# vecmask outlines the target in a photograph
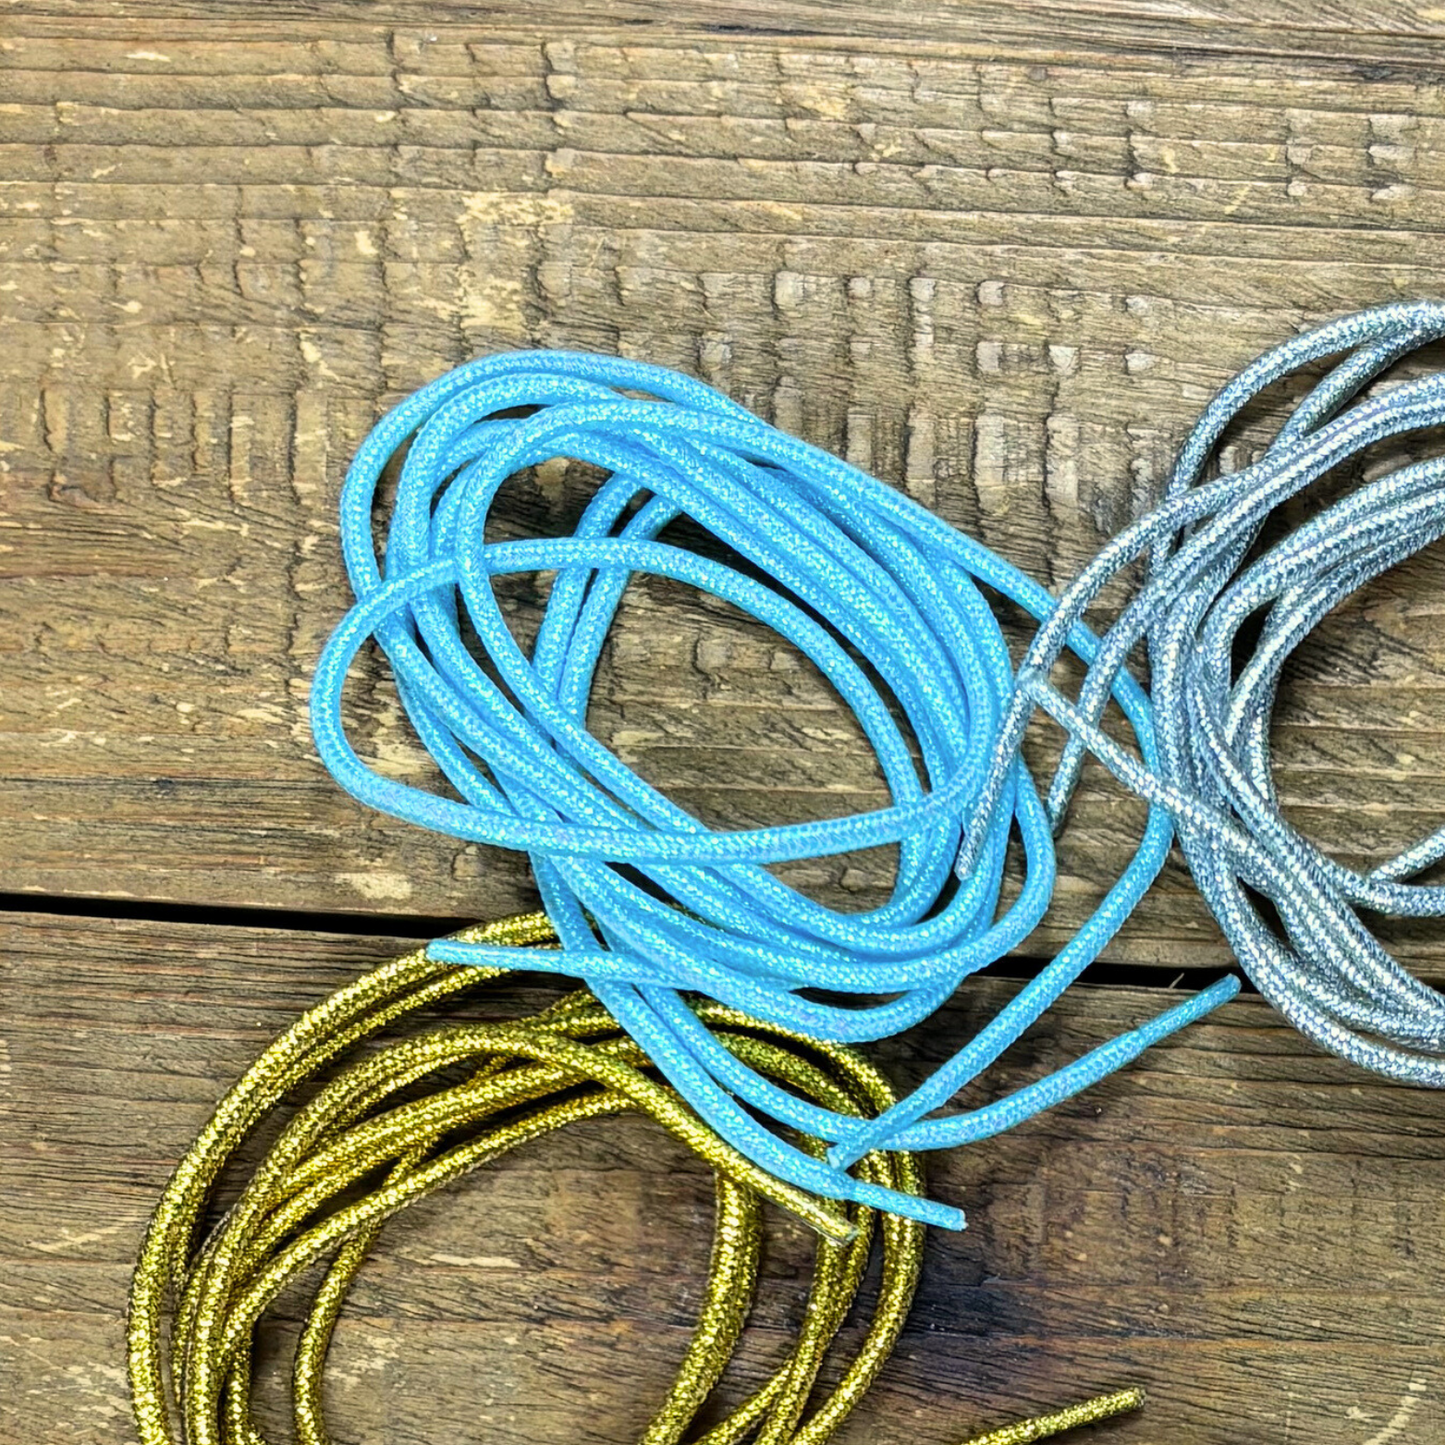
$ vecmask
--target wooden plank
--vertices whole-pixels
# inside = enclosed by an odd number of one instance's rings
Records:
[[[0,713],[0,865],[9,889],[44,894],[468,918],[524,906],[533,898],[525,860],[432,837],[351,805],[321,771],[308,740],[305,689],[321,643],[347,601],[332,521],[343,466],[379,409],[462,358],[513,345],[579,345],[680,366],[907,490],[1051,585],[1065,580],[1157,490],[1172,452],[1213,387],[1306,320],[1430,290],[1444,260],[1435,219],[1445,190],[1445,99],[1413,69],[1434,54],[1436,22],[1413,11],[1278,4],[1162,17],[1155,7],[952,9],[865,7],[903,40],[642,29],[522,30],[504,13],[447,9],[421,29],[407,7],[309,7],[318,24],[226,5],[165,21],[163,7],[110,8],[124,26],[64,17],[65,6],[12,7],[0,56],[0,525],[0,640],[8,682]],[[594,730],[640,771],[704,817],[729,826],[823,816],[881,802],[880,779],[857,730],[810,666],[727,609],[650,580],[633,588],[598,678]],[[1441,560],[1423,557],[1349,604],[1304,647],[1280,706],[1278,780],[1289,812],[1326,845],[1375,859],[1433,828],[1445,809],[1444,648],[1432,623]],[[1062,842],[1060,902],[1029,950],[1046,953],[1071,934],[1127,859],[1142,811],[1093,771]],[[1228,956],[1179,865],[1153,891],[1110,956],[1186,968]],[[388,684],[371,663],[347,705],[367,748],[403,776],[427,777]],[[580,477],[554,471],[517,484],[505,517],[519,531],[566,529],[585,494]],[[888,855],[801,865],[792,876],[821,896],[865,906],[888,886]],[[777,29],[847,30],[859,6],[778,6]],[[1364,75],[1339,58],[1340,33],[1399,56]],[[537,591],[519,582],[507,595],[522,630],[537,617]],[[1409,937],[1410,958],[1438,969],[1445,946]],[[1238,459],[1266,434],[1264,415],[1238,437]],[[1207,61],[1181,43],[1236,43]]]
[[[1404,68],[1430,65],[1418,42],[1445,37],[1445,22],[1434,8],[1403,0],[1385,0],[1368,7],[1351,0],[1322,5],[1306,0],[1184,0],[1166,4],[1156,0],[1049,0],[980,0],[967,6],[845,0],[552,0],[523,7],[510,0],[297,0],[279,24],[303,20],[315,39],[329,39],[333,29],[360,21],[376,27],[414,27],[429,35],[452,26],[569,35],[584,31],[634,37],[699,30],[738,39],[812,40],[869,45],[904,38],[912,47],[948,45],[992,58],[1001,45],[1055,50],[1061,43],[1113,54],[1166,53],[1184,65],[1241,51],[1270,61],[1301,54],[1346,70],[1363,62],[1391,61]],[[182,5],[177,0],[13,0],[12,11],[23,15],[31,29],[48,17],[85,23],[99,17],[127,22],[126,31],[183,36],[194,22],[252,33],[272,23],[264,7],[217,0]]]
[[[900,1349],[842,1441],[954,1442],[978,1426],[1122,1382],[1141,1381],[1151,1393],[1145,1414],[1109,1430],[1110,1445],[1233,1445],[1240,1440],[1445,1443],[1441,1232],[1445,1183],[1436,1095],[1385,1084],[1317,1054],[1256,999],[1239,1001],[1079,1099],[994,1141],[930,1161],[932,1190],[968,1208],[968,1231],[930,1237],[925,1283]],[[0,1435],[29,1441],[105,1445],[127,1437],[122,1315],[131,1262],[156,1192],[226,1085],[300,1009],[400,946],[386,939],[36,917],[11,917],[0,937],[0,1014],[6,1069],[0,1145],[6,1188],[0,1192]],[[579,1127],[490,1169],[391,1224],[339,1330],[331,1388],[339,1439],[435,1440],[447,1425],[500,1442],[634,1439],[682,1348],[706,1258],[710,1195],[705,1169],[638,1120]],[[1079,988],[1008,1055],[987,1089],[1013,1088],[1161,1006],[1161,989]],[[729,1389],[757,1380],[799,1318],[809,1265],[806,1232],[772,1216],[761,1304]],[[896,1078],[915,1076],[1001,1002],[1013,984],[976,980],[917,1040],[877,1051]],[[266,1336],[266,1420],[275,1419],[295,1306],[282,1305]],[[503,987],[471,1007],[503,1015],[536,1005],[543,989]]]

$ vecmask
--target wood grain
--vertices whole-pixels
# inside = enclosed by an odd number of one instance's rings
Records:
[[[425,30],[348,21],[356,7],[312,7],[317,26],[217,4],[178,28],[139,5],[119,31],[23,5],[7,21],[0,120],[0,480],[8,542],[0,556],[0,638],[8,678],[0,725],[0,858],[12,888],[44,894],[471,917],[524,905],[531,897],[525,861],[431,837],[353,807],[319,769],[306,730],[305,688],[322,640],[346,603],[332,517],[344,462],[380,408],[462,358],[517,344],[584,346],[683,366],[770,418],[890,479],[1052,585],[1067,578],[1154,493],[1191,416],[1233,369],[1307,320],[1433,287],[1445,100],[1407,70],[1360,74],[1333,56],[1199,58],[1162,48],[1154,9],[1014,7],[1008,46],[980,55],[990,11],[950,11],[934,45],[916,43],[929,11],[875,9],[904,39],[864,46],[836,35],[550,31],[444,8]],[[599,676],[592,726],[644,774],[711,821],[733,825],[826,815],[882,802],[881,781],[857,729],[813,670],[770,634],[677,587],[635,585]],[[1441,558],[1425,556],[1355,600],[1312,638],[1293,671],[1278,721],[1281,795],[1325,844],[1375,858],[1433,827],[1445,805],[1445,744],[1431,705],[1445,673],[1433,612]],[[1046,953],[1069,935],[1125,861],[1142,813],[1094,772],[1063,840],[1060,902],[1029,948]],[[1175,867],[1130,924],[1112,956],[1184,967],[1225,958],[1218,933]],[[388,683],[373,667],[349,704],[370,751],[402,775],[426,776]],[[522,530],[568,528],[585,492],[582,479],[555,467],[516,485],[509,520]],[[885,853],[800,867],[793,876],[820,895],[869,903],[886,886],[891,860]],[[1339,6],[1325,18],[1278,6],[1263,22],[1274,37],[1387,28]],[[856,6],[779,6],[779,29],[846,29]],[[523,630],[537,615],[537,590],[518,584],[508,598]],[[1437,968],[1440,943],[1406,936],[1410,957]],[[1264,415],[1235,444],[1241,457],[1264,435]]]
[[[924,1285],[902,1346],[842,1441],[955,1442],[979,1426],[1123,1382],[1142,1381],[1151,1393],[1146,1413],[1109,1431],[1110,1445],[1234,1445],[1243,1439],[1359,1445],[1399,1419],[1416,1445],[1444,1443],[1440,1235],[1445,1184],[1436,1096],[1381,1083],[1315,1053],[1255,998],[1234,1004],[1081,1098],[994,1141],[929,1161],[932,1190],[968,1209],[968,1231],[931,1237]],[[12,917],[0,936],[0,1006],[6,1062],[0,1200],[0,1439],[102,1445],[127,1438],[122,1325],[129,1268],[157,1190],[229,1081],[304,1007],[401,946],[394,940],[37,917]],[[499,1442],[634,1439],[682,1349],[705,1263],[711,1204],[706,1169],[639,1120],[580,1126],[483,1172],[391,1224],[339,1331],[330,1387],[338,1437],[407,1443],[453,1434]],[[1013,1088],[1158,1008],[1160,990],[1079,988],[1012,1051],[988,1085]],[[799,1318],[808,1273],[806,1232],[771,1214],[765,1288],[730,1390],[757,1380]],[[1001,1002],[1014,984],[977,981],[924,1032],[878,1052],[899,1078],[915,1075]],[[283,1303],[267,1333],[266,1420],[275,1422],[296,1305]],[[470,1007],[504,1015],[535,1006],[543,990],[509,986]]]
[[[156,1192],[224,1088],[297,1011],[402,945],[394,939],[108,920],[105,901],[464,919],[528,905],[526,860],[433,837],[354,807],[326,777],[309,743],[305,691],[321,643],[347,603],[333,517],[346,460],[383,408],[464,358],[514,346],[579,346],[678,366],[900,487],[1053,586],[1155,496],[1175,448],[1213,389],[1258,352],[1312,321],[1384,300],[1437,293],[1445,251],[1445,9],[1401,0],[1098,0],[954,5],[832,0],[425,0],[10,0],[0,24],[0,891],[73,900],[98,917],[6,914],[0,932],[0,1440],[96,1445],[130,1439],[122,1317],[131,1262]],[[932,1164],[933,1189],[969,1209],[968,1232],[931,1238],[927,1276],[902,1347],[842,1440],[933,1443],[1127,1381],[1150,1389],[1147,1412],[1109,1430],[1110,1445],[1445,1445],[1440,1102],[1319,1057],[1256,999],[1241,1000],[1050,1116]],[[577,1128],[478,1176],[391,1225],[339,1332],[330,1384],[339,1440],[633,1440],[681,1354],[706,1258],[707,1172],[637,1120]],[[828,816],[885,800],[865,741],[816,672],[768,632],[671,583],[630,588],[592,703],[592,728],[645,776],[720,827]],[[1378,858],[1436,826],[1445,807],[1443,553],[1435,548],[1370,588],[1326,621],[1292,665],[1276,721],[1279,789],[1293,818],[1347,857]],[[1142,811],[1092,769],[1062,842],[1059,901],[1027,950],[1046,955],[1073,931],[1126,860]],[[1009,1054],[978,1099],[1018,1086],[1157,1010],[1161,989],[1078,988]],[[1182,867],[1170,868],[1110,954],[1179,971],[1228,959]],[[774,1215],[759,1310],[728,1389],[758,1380],[802,1312],[809,1241]],[[921,1075],[1016,987],[981,979],[924,1029],[876,1052],[901,1083]],[[398,777],[430,777],[381,669],[368,662],[347,704],[367,749]],[[545,467],[508,487],[503,525],[522,534],[569,529],[590,484],[577,468]],[[792,868],[817,896],[865,907],[887,887],[889,850]],[[294,1300],[268,1325],[263,1418],[277,1429]],[[1445,977],[1445,938],[1423,923],[1393,931],[1407,962]],[[1291,399],[1272,396],[1230,440],[1233,465],[1257,450]],[[535,626],[544,591],[521,578],[503,598],[520,635]],[[480,1005],[505,1014],[536,1005],[541,991],[517,984]],[[1040,728],[1029,757],[1045,764],[1058,741]]]

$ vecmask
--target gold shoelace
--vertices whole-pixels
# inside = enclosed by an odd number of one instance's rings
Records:
[[[200,1223],[218,1178],[239,1147],[292,1091],[360,1044],[412,1014],[500,976],[500,971],[431,964],[419,950],[384,964],[310,1010],[269,1047],[226,1096],[172,1177],[149,1226],[132,1287],[128,1342],[135,1419],[143,1445],[266,1445],[250,1415],[252,1336],[269,1303],[299,1273],[329,1256],[293,1360],[293,1412],[300,1445],[329,1445],[321,1400],[326,1351],[350,1286],[389,1216],[514,1148],[573,1121],[631,1111],[647,1114],[711,1163],[717,1186],[711,1267],[697,1324],[678,1374],[645,1433],[641,1445],[679,1445],[731,1359],[752,1305],[762,1244],[761,1201],[768,1198],[805,1218],[819,1233],[815,1271],[803,1322],[789,1357],[762,1387],[694,1441],[696,1445],[822,1445],[852,1411],[886,1361],[901,1330],[921,1272],[924,1226],[867,1208],[817,1199],[769,1177],[704,1126],[674,1092],[645,1072],[648,1060],[587,991],[574,992],[531,1018],[501,1023],[458,1023],[390,1042],[336,1073],[287,1125],[224,1217],[202,1241]],[[742,1061],[826,1108],[871,1117],[895,1100],[886,1080],[849,1048],[809,1041],[716,1004],[699,1002],[698,1013]],[[820,1367],[853,1303],[876,1237],[881,1237],[882,1277],[864,1339],[831,1390],[809,1411]],[[985,1435],[970,1445],[1019,1445],[1136,1407],[1143,1394],[1126,1390]],[[482,943],[547,944],[555,938],[544,914],[527,914],[465,931],[460,937]],[[860,1176],[889,1187],[920,1194],[922,1174],[913,1155],[877,1152],[859,1162]]]

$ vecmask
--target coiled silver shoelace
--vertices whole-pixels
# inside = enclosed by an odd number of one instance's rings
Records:
[[[1352,592],[1445,534],[1445,457],[1412,463],[1367,483],[1252,555],[1275,509],[1375,443],[1445,424],[1445,375],[1426,375],[1358,397],[1362,389],[1403,356],[1445,335],[1445,305],[1420,302],[1368,310],[1299,336],[1261,357],[1220,392],[1184,443],[1161,506],[1114,537],[1064,593],[1028,651],[995,748],[985,798],[966,835],[958,866],[967,875],[1032,714],[1042,707],[1070,733],[1046,803],[1055,828],[1065,814],[1086,751],[1093,753],[1130,788],[1170,811],[1193,876],[1250,979],[1300,1031],[1330,1051],[1395,1079],[1445,1088],[1445,997],[1407,972],[1376,938],[1361,913],[1433,918],[1445,912],[1445,886],[1408,881],[1445,856],[1445,827],[1364,873],[1327,857],[1282,816],[1270,769],[1270,722],[1283,664],[1320,619]],[[1263,457],[1236,473],[1204,480],[1227,425],[1266,387],[1319,359],[1343,356],[1302,400]],[[1110,578],[1147,551],[1147,580],[1104,638],[1081,689],[1072,701],[1048,680],[1070,630]],[[1111,687],[1137,643],[1147,641],[1158,762],[1151,768],[1111,740],[1099,727]],[[1242,666],[1234,657],[1243,626],[1262,613],[1262,627]]]

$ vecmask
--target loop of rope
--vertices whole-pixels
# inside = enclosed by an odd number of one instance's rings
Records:
[[[1291,1023],[1326,1049],[1394,1079],[1445,1088],[1445,997],[1407,972],[1374,935],[1360,911],[1409,918],[1445,915],[1445,885],[1407,881],[1445,856],[1445,827],[1363,873],[1328,857],[1283,816],[1271,772],[1270,722],[1283,666],[1317,621],[1357,589],[1445,534],[1445,457],[1401,466],[1327,505],[1261,550],[1256,545],[1278,508],[1374,444],[1445,424],[1445,374],[1410,379],[1357,400],[1360,390],[1408,353],[1445,336],[1445,304],[1416,303],[1375,308],[1306,333],[1260,357],[1217,395],[1182,448],[1161,506],[1116,536],[1063,594],[1029,649],[991,764],[982,819],[1005,807],[1018,743],[1035,708],[1046,708],[1071,735],[1047,800],[1052,821],[1062,821],[1086,750],[1097,755],[1124,783],[1172,815],[1195,880],[1250,978]],[[1237,472],[1204,480],[1225,428],[1261,390],[1314,362],[1342,357],[1307,393],[1261,459]],[[1073,623],[1119,568],[1148,553],[1147,581],[1105,637],[1076,701],[1048,681]],[[1099,720],[1128,654],[1147,640],[1158,757],[1136,758],[1100,731]],[[893,1120],[883,1127],[894,1147],[926,1147],[928,1124],[900,1131]],[[958,861],[964,875],[987,846],[987,831],[973,826]],[[1278,922],[1262,912],[1258,898],[1268,899]],[[1261,618],[1257,641],[1242,629]]]
[[[202,1240],[200,1225],[223,1169],[287,1097],[346,1054],[414,1014],[499,975],[495,970],[441,966],[419,951],[385,964],[308,1012],[270,1047],[228,1094],[173,1176],[153,1217],[133,1283],[129,1327],[130,1376],[141,1445],[265,1445],[249,1410],[254,1331],[271,1301],[310,1266],[326,1261],[293,1361],[293,1414],[299,1445],[329,1445],[321,1390],[326,1357],[348,1291],[389,1217],[516,1147],[577,1120],[636,1110],[648,1115],[709,1160],[716,1175],[716,1223],[710,1270],[695,1331],[673,1384],[642,1438],[643,1445],[675,1445],[688,1435],[737,1347],[757,1285],[763,1196],[811,1214],[823,1233],[803,1321],[787,1359],[749,1398],[696,1438],[698,1445],[822,1445],[848,1416],[887,1360],[903,1324],[920,1276],[923,1226],[861,1206],[823,1206],[780,1185],[716,1138],[671,1090],[649,1078],[646,1057],[588,993],[574,993],[529,1019],[500,1024],[458,1024],[391,1042],[335,1073],[287,1125],[218,1225]],[[836,1111],[872,1116],[895,1097],[880,1075],[846,1047],[814,1045],[711,1002],[698,1007],[723,1045],[767,1076]],[[881,1273],[871,1317],[851,1359],[815,1405],[818,1375],[859,1290],[876,1236],[881,1238]],[[983,1442],[1033,1440],[1138,1406],[1142,1392],[1127,1390],[988,1434]],[[467,932],[470,941],[520,948],[555,938],[544,915],[525,915]],[[861,1166],[862,1177],[906,1195],[921,1192],[921,1174],[913,1155],[874,1153]]]
[[[387,414],[360,447],[340,504],[343,551],[357,602],[329,641],[312,682],[312,726],[322,760],[349,792],[381,810],[460,838],[526,850],[563,947],[548,965],[580,977],[719,1135],[781,1179],[819,1195],[899,1210],[923,1221],[962,1227],[961,1211],[852,1178],[844,1167],[883,1141],[852,1117],[797,1097],[726,1048],[682,998],[696,993],[814,1039],[855,1042],[890,1036],[932,1014],[968,976],[1025,940],[1047,908],[1056,878],[1051,830],[1027,769],[1016,754],[991,775],[988,764],[1014,686],[1008,650],[979,582],[1044,619],[1055,604],[1043,588],[906,497],[828,454],[776,431],[708,387],[661,368],[582,354],[535,352],[486,357],[438,379]],[[820,822],[714,832],[642,780],[586,729],[587,702],[598,658],[629,578],[640,571],[683,581],[756,616],[808,656],[859,720],[892,795],[889,807]],[[1138,850],[1097,911],[1055,958],[911,1100],[912,1118],[937,1106],[989,1066],[1097,956],[1161,868],[1173,834],[1167,809],[1154,806]],[[409,720],[457,794],[450,798],[386,778],[361,762],[345,736],[341,696],[349,664],[372,635],[387,655]],[[1236,991],[1232,978],[1010,1098],[936,1124],[934,1144],[986,1137],[1079,1090]],[[488,541],[487,520],[500,486],[520,469],[564,455],[607,472],[569,538]],[[896,842],[897,879],[888,903],[862,914],[822,906],[772,875],[770,864]],[[491,585],[499,574],[555,573],[531,655],[515,642]],[[1116,671],[1111,686],[1149,765],[1157,763],[1146,696],[1126,672]],[[731,566],[660,539],[666,525],[685,514],[741,559]],[[382,469],[405,448],[381,566],[375,555],[371,514]],[[1005,848],[1014,827],[1021,837],[1027,873],[1018,899],[999,912]],[[514,967],[505,949],[444,941],[431,950],[437,961]],[[818,1160],[780,1138],[759,1116],[837,1145],[831,1160]],[[951,876],[964,826],[989,804],[970,867],[956,887]],[[1088,662],[1098,640],[1077,622],[1064,643]]]

